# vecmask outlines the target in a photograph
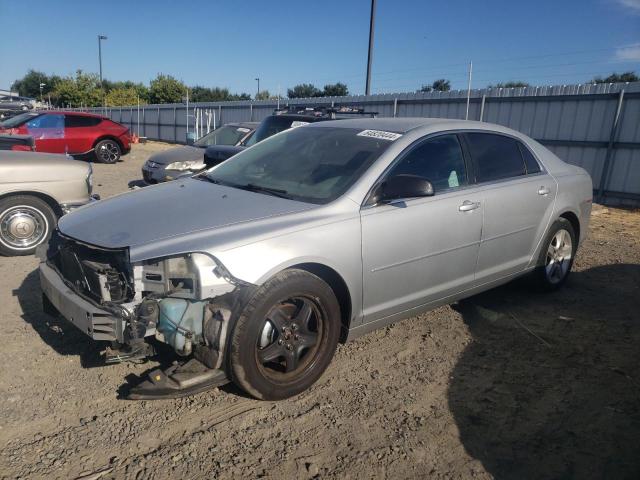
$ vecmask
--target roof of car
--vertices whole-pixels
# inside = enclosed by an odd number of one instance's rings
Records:
[[[482,122],[443,118],[403,117],[405,118],[356,118],[322,122],[312,125],[317,128],[330,127],[350,128],[368,130],[366,129],[388,131],[402,134],[419,127],[427,127],[449,129],[457,128],[464,129],[474,128],[485,129],[501,129],[498,125],[489,124]]]
[[[45,113],[66,114],[80,116],[99,118],[107,118],[102,115],[88,112],[72,111],[51,110],[47,110],[45,111],[41,110],[33,113],[43,114]]]
[[[260,122],[230,122],[225,124],[225,126],[243,127],[248,128],[254,129],[258,126]]]

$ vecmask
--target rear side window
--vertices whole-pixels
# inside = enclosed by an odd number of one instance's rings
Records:
[[[520,142],[517,143],[519,147],[525,163],[527,174],[538,173],[542,170],[541,169],[537,161],[533,155],[530,151],[525,145]]]
[[[456,135],[442,135],[427,140],[415,147],[391,170],[389,177],[403,174],[420,176],[430,181],[434,188],[435,193],[454,188],[467,184],[467,178],[463,154],[458,139]]]
[[[477,179],[478,183],[526,175],[525,164],[521,153],[517,141],[511,138],[496,134],[476,133],[466,133],[471,156],[475,164]]]
[[[92,127],[97,125],[103,120],[96,117],[90,117],[75,115],[65,115],[65,128]]]

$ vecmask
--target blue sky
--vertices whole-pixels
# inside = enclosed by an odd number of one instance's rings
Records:
[[[191,85],[228,87],[231,91],[255,94],[257,77],[261,77],[261,88],[275,92],[305,81],[320,86],[338,81],[346,82],[352,94],[364,92],[370,0],[282,1],[119,1],[52,1],[30,0],[28,4],[11,0],[0,0],[3,37],[0,47],[0,87],[6,88],[30,68],[69,76],[78,69],[97,73],[97,33],[110,37],[103,45],[103,68],[105,79],[149,82],[159,72],[173,75]],[[451,80],[453,88],[466,88],[467,61],[474,60],[474,87],[510,80],[521,80],[540,85],[577,83],[614,71],[634,70],[640,74],[640,0],[618,0],[458,1],[378,0],[372,85],[373,93],[411,91],[442,76]]]

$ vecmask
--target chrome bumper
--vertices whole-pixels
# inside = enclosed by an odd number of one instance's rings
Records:
[[[60,313],[64,317],[92,339],[123,342],[123,321],[107,311],[98,308],[72,291],[64,282],[58,273],[43,261],[39,267],[41,287],[44,294]]]
[[[92,194],[94,195],[91,195],[88,201],[83,203],[75,204],[60,204],[60,207],[64,215],[65,215],[77,208],[94,203],[100,200],[100,195],[96,194]]]

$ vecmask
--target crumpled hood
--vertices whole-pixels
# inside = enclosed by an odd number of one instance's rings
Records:
[[[166,165],[178,161],[190,161],[203,160],[205,149],[191,146],[179,146],[162,151],[150,156],[148,162],[154,162],[161,165]]]
[[[212,247],[213,237],[222,231],[236,226],[287,214],[293,214],[317,207],[310,204],[213,184],[202,180],[187,178],[125,193],[78,209],[62,217],[59,222],[59,229],[63,235],[94,245],[106,248],[117,248],[130,247],[132,260],[145,256],[143,252],[153,250],[161,243],[164,250],[173,250],[177,253],[182,253],[188,244],[189,251],[201,251]],[[241,233],[236,240],[242,241]]]

